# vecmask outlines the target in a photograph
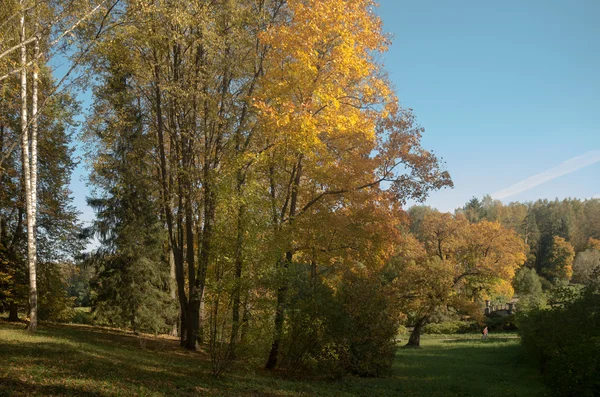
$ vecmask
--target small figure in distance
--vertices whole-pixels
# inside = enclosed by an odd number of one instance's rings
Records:
[[[482,339],[487,339],[488,337],[488,328],[487,326],[483,329],[482,333],[483,333]]]

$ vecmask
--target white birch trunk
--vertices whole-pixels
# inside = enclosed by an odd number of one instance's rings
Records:
[[[34,234],[35,220],[32,203],[31,174],[31,167],[29,147],[28,119],[27,96],[27,51],[25,42],[26,38],[25,15],[25,11],[23,11],[20,20],[20,36],[21,48],[20,52],[21,74],[21,124],[22,146],[22,158],[24,177],[27,221],[28,264],[30,280],[29,300],[30,308],[28,330],[35,331],[37,327],[37,292],[35,250],[35,238]],[[25,9],[23,0],[21,0],[21,9]]]
[[[30,213],[27,218],[31,220],[31,236],[28,228],[28,244],[30,283],[30,316],[31,320],[29,328],[34,331],[37,326],[37,167],[38,158],[37,151],[38,119],[38,100],[39,66],[40,49],[39,40],[39,22],[36,10],[35,21],[35,32],[36,38],[34,42],[34,60],[32,76],[32,104],[31,137],[30,185],[31,207]]]

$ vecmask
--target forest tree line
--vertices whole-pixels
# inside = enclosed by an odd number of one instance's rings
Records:
[[[481,200],[473,199],[460,210],[469,219],[474,222],[484,219],[498,222],[504,226],[515,230],[528,246],[527,260],[526,265],[550,282],[557,281],[571,281],[582,284],[588,279],[598,259],[595,251],[600,250],[600,199],[581,200],[577,199],[553,200],[542,200],[524,203],[513,202],[505,206],[499,201],[486,196]]]

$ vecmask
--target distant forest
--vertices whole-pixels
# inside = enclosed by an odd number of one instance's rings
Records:
[[[551,278],[547,270],[551,265],[551,255],[555,237],[561,238],[570,244],[577,255],[595,246],[594,240],[600,240],[600,199],[581,200],[572,198],[561,200],[538,200],[534,202],[513,202],[505,204],[486,195],[481,199],[473,198],[461,208],[455,210],[455,214],[463,214],[472,224],[483,220],[496,221],[505,227],[516,231],[528,246],[526,266],[534,269],[540,274]],[[415,232],[422,218],[433,209],[426,206],[414,206],[407,210],[411,218],[411,231]]]

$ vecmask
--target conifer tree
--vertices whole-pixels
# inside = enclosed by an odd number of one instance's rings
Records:
[[[107,76],[107,80],[101,91],[97,91],[94,113],[88,124],[88,140],[96,139],[96,147],[99,151],[91,152],[94,161],[91,179],[96,189],[96,196],[87,200],[98,216],[93,228],[102,244],[93,257],[96,272],[92,285],[96,297],[93,303],[100,316],[119,326],[128,326],[135,330],[164,331],[170,314],[169,279],[169,267],[163,251],[165,237],[160,219],[149,157],[152,140],[144,129],[137,100],[128,89],[128,72],[115,66]]]

